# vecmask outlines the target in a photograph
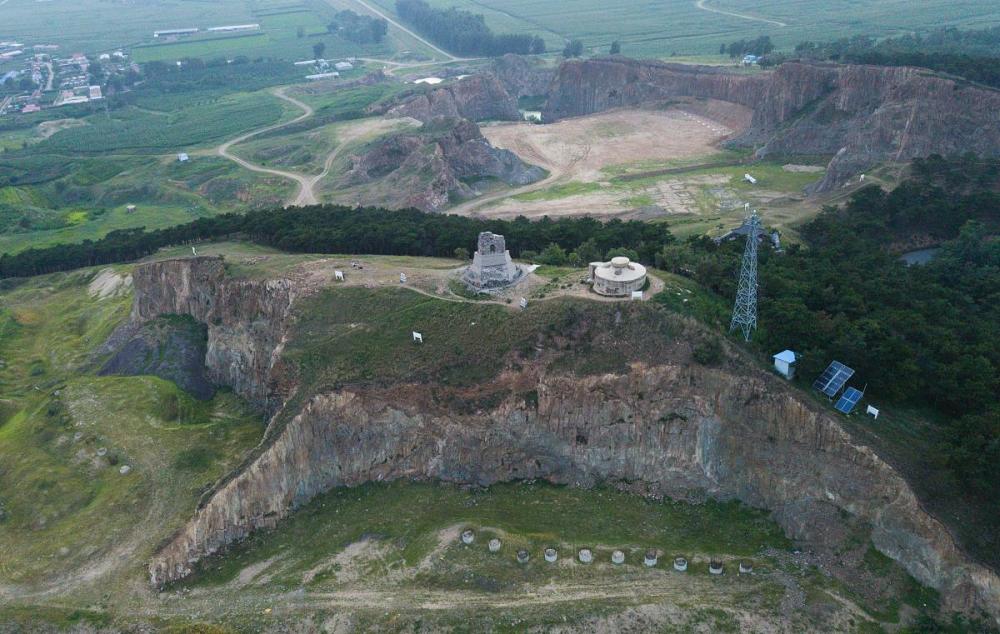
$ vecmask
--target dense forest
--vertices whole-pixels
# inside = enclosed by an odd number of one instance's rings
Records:
[[[337,13],[334,18],[327,26],[327,31],[350,41],[360,44],[381,43],[388,32],[388,24],[385,19],[367,15],[360,15],[350,10],[344,10]]]
[[[665,225],[615,220],[605,223],[590,218],[530,221],[522,217],[514,220],[485,220],[446,215],[428,214],[415,210],[395,211],[334,206],[313,206],[227,215],[200,219],[176,227],[154,231],[135,229],[114,231],[101,240],[24,251],[18,254],[0,256],[0,278],[28,276],[109,263],[132,261],[148,255],[163,247],[238,235],[261,244],[293,252],[376,254],[452,257],[458,252],[474,249],[479,231],[491,231],[505,235],[513,255],[517,257],[523,252],[552,251],[552,245],[570,253],[586,243],[585,252],[606,253],[612,249],[627,248],[641,260],[651,262],[658,250],[674,240]]]
[[[858,191],[843,208],[829,208],[800,230],[805,246],[792,245],[783,255],[762,249],[760,265],[760,328],[754,344],[764,356],[789,347],[797,352],[799,379],[806,387],[833,358],[856,369],[855,385],[867,387],[867,394],[883,403],[921,405],[937,412],[946,424],[939,456],[964,484],[984,496],[995,496],[1000,484],[1000,354],[1000,193],[1000,161],[983,161],[970,157],[950,161],[934,157],[914,163],[913,178],[888,193],[874,186]],[[660,265],[692,276],[727,299],[734,296],[742,240],[718,245],[704,238],[665,248],[657,259]],[[937,255],[926,265],[907,266],[897,254],[901,244],[939,244]]]
[[[968,80],[1000,88],[1000,28],[989,29],[964,31],[953,28],[939,29],[923,35],[910,34],[879,40],[866,36],[857,36],[826,42],[801,42],[795,48],[795,57],[816,60],[829,60],[847,63],[893,66],[915,66],[963,77]],[[780,55],[773,59],[769,57],[768,63],[773,64],[785,57]]]
[[[396,0],[396,9],[399,16],[435,42],[454,53],[462,55],[491,56],[500,56],[508,53],[525,54],[537,54],[545,52],[545,43],[541,38],[528,35],[494,34],[485,23],[485,18],[481,15],[454,8],[444,9],[433,8],[423,0]]]

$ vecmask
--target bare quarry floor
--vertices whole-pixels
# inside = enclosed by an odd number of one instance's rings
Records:
[[[665,221],[676,235],[720,234],[741,224],[745,202],[759,208],[770,226],[789,229],[817,212],[823,201],[806,197],[803,188],[824,176],[826,158],[814,157],[800,163],[754,161],[744,152],[726,149],[723,143],[738,136],[750,123],[751,111],[736,104],[712,100],[693,100],[660,110],[622,109],[540,125],[526,122],[483,124],[482,133],[495,146],[510,150],[525,161],[542,167],[550,173],[546,179],[523,187],[491,193],[450,208],[449,213],[495,218],[580,216]],[[743,178],[748,172],[757,179],[752,185]]]

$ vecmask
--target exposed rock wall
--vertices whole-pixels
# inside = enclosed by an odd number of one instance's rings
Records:
[[[295,298],[293,287],[287,280],[245,280],[226,278],[223,259],[219,257],[194,257],[150,263],[138,266],[133,273],[135,290],[130,323],[125,327],[130,329],[166,314],[188,315],[207,325],[208,337],[205,361],[210,379],[216,383],[229,386],[242,397],[269,412],[279,407],[288,390],[279,371],[284,333],[291,315],[291,306]]]
[[[634,107],[683,97],[710,98],[737,103],[753,109],[751,127],[735,142],[757,146],[758,157],[773,154],[835,154],[824,179],[813,188],[817,191],[831,190],[859,172],[882,162],[906,160],[935,153],[948,154],[970,151],[987,156],[1000,156],[1000,91],[974,86],[915,68],[795,63],[783,63],[776,71],[746,75],[712,67],[702,67],[614,58],[564,62],[553,81],[543,115],[545,122],[620,107]]]
[[[261,527],[269,527],[316,494],[333,487],[400,478],[429,478],[484,485],[512,479],[543,478],[554,482],[589,486],[601,481],[622,481],[649,493],[684,497],[706,493],[719,498],[736,498],[774,511],[777,519],[796,537],[808,539],[824,506],[838,507],[871,523],[876,547],[904,564],[915,577],[943,591],[951,607],[1000,606],[1000,586],[994,573],[965,559],[939,522],[924,514],[908,485],[868,448],[857,444],[830,418],[814,411],[783,390],[769,388],[769,380],[742,381],[726,373],[693,366],[668,365],[650,368],[634,367],[628,376],[543,377],[538,381],[538,406],[511,397],[492,411],[474,416],[453,415],[420,400],[416,388],[366,392],[347,391],[314,396],[259,458],[214,495],[182,532],[159,552],[149,568],[155,585],[186,575],[192,562]]]
[[[542,373],[529,366],[478,389],[509,394],[491,410],[463,415],[437,404],[422,386],[400,385],[310,395],[282,428],[270,429],[266,440],[253,457],[203,499],[193,518],[160,548],[148,566],[152,584],[158,585],[187,576],[195,562],[260,528],[268,528],[315,495],[330,488],[396,478],[428,478],[482,484],[527,477],[586,486],[602,481],[620,482],[640,492],[685,497],[735,498],[770,510],[791,535],[805,540],[815,536],[843,510],[871,524],[876,548],[900,562],[918,579],[940,590],[951,609],[984,609],[1000,619],[1000,580],[995,573],[969,560],[956,546],[944,526],[923,511],[906,481],[868,447],[855,442],[830,415],[801,402],[793,388],[743,362],[712,370],[678,357],[653,367],[635,365],[625,374],[582,377]],[[288,281],[227,280],[219,258],[192,258],[144,265],[136,268],[133,319],[140,323],[160,313],[189,314],[209,324],[209,368],[221,380],[231,379],[243,394],[273,403],[277,394],[274,369],[296,291]]]
[[[477,74],[420,93],[401,96],[396,102],[389,104],[385,114],[390,117],[411,117],[420,121],[426,122],[438,117],[465,118],[473,121],[496,120],[506,120],[515,121],[520,119],[516,98],[507,92],[496,76],[489,74]]]
[[[540,168],[525,164],[511,151],[493,147],[471,120],[440,117],[428,121],[419,130],[394,134],[373,143],[363,152],[351,157],[352,167],[343,179],[347,185],[357,185],[379,180],[381,197],[373,201],[390,208],[416,208],[426,211],[437,211],[454,200],[474,197],[477,192],[465,182],[477,179],[496,178],[510,185],[524,185],[544,178],[544,173]]]
[[[556,68],[541,66],[537,60],[513,54],[507,54],[493,60],[490,69],[511,96],[518,98],[526,96],[543,96],[548,94],[550,84],[555,75]]]

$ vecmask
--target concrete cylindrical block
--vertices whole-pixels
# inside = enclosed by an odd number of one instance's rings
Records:
[[[470,529],[466,529],[468,530],[463,531],[461,535],[461,541],[465,544],[472,544],[475,539],[475,533]]]
[[[530,557],[528,551],[523,549],[517,551],[516,558],[518,563],[524,564],[528,561]]]
[[[581,563],[588,564],[593,561],[593,554],[591,550],[586,548],[579,549],[578,558]]]
[[[753,572],[753,566],[752,562],[746,561],[741,561],[739,565],[739,574],[749,574]]]
[[[497,538],[493,538],[489,541],[488,546],[489,552],[494,553],[500,552],[501,545],[501,541]]]
[[[714,560],[709,563],[709,570],[710,574],[715,575],[722,575],[724,570],[722,562]]]
[[[612,554],[611,559],[612,563],[617,565],[619,564],[623,564],[625,560],[625,555],[623,551],[619,550],[615,550]]]
[[[656,565],[658,560],[658,555],[656,550],[647,550],[644,556],[643,562],[646,567],[652,567]]]
[[[685,572],[687,570],[688,564],[687,560],[683,557],[678,557],[674,559],[673,565],[674,569],[681,572]]]
[[[545,561],[551,563],[555,562],[558,558],[558,554],[556,549],[550,547],[545,549],[544,553],[544,557]]]

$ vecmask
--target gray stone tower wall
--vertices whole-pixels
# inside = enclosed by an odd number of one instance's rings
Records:
[[[481,232],[478,238],[478,248],[474,255],[472,264],[467,268],[462,277],[467,283],[476,288],[481,289],[497,288],[511,284],[520,276],[521,272],[513,263],[508,250],[506,249],[504,236],[487,232]]]

